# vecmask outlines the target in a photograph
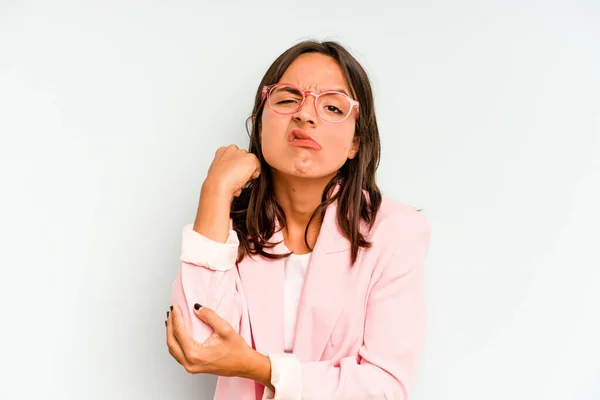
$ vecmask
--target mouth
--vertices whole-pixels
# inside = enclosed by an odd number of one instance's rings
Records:
[[[293,128],[288,135],[288,143],[295,147],[299,147],[311,149],[316,150],[321,150],[322,148],[311,136],[304,131],[297,128]]]

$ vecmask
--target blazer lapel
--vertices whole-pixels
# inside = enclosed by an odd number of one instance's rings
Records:
[[[243,287],[244,294],[247,302],[252,335],[255,349],[263,354],[283,352],[284,348],[284,299],[285,259],[272,260],[255,255],[253,259],[247,256],[239,263],[238,268]],[[265,251],[279,254],[288,252],[283,243],[283,236],[278,225],[270,242],[281,242],[272,249]]]
[[[351,276],[350,253],[351,244],[338,229],[337,222],[337,201],[328,207],[324,216],[322,226],[311,257],[299,305],[293,352],[302,362],[316,361],[320,359],[328,340],[342,310],[344,303],[344,297]]]
[[[353,270],[350,264],[350,252],[351,244],[337,228],[337,201],[329,205],[326,210],[318,237],[310,259],[298,309],[293,352],[302,362],[319,360],[341,312],[344,304],[344,297],[350,282]],[[253,259],[247,256],[237,265],[247,303],[251,329],[256,350],[264,354],[284,352],[285,323],[284,308],[285,259],[271,260],[256,255]],[[277,222],[275,232],[269,242],[281,242],[268,252],[283,255],[289,251],[283,242],[283,235]]]

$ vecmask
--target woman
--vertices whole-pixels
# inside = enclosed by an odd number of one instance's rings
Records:
[[[253,111],[249,152],[231,146],[218,149],[203,184],[195,223],[184,227],[180,270],[173,285],[171,313],[167,312],[167,341],[170,354],[190,372],[220,375],[214,399],[232,400],[259,399],[407,399],[424,342],[425,310],[423,291],[423,269],[431,231],[426,218],[409,206],[382,197],[374,179],[379,160],[380,145],[370,82],[361,65],[338,43],[306,41],[289,48],[270,66],[258,88]]]

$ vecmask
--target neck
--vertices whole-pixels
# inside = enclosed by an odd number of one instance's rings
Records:
[[[273,169],[273,176],[274,192],[276,200],[283,210],[286,218],[286,226],[284,229],[284,237],[288,238],[292,236],[289,242],[297,240],[302,237],[312,215],[316,209],[322,202],[322,196],[326,186],[335,175],[335,174],[321,178],[312,178],[310,179],[284,175]],[[315,241],[322,222],[320,216],[315,216],[309,228],[309,243]]]

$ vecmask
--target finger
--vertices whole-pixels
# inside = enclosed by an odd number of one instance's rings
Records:
[[[260,176],[261,168],[261,163],[257,156],[252,153],[252,154],[254,161],[255,166],[255,170],[254,175],[255,173],[257,178],[259,174]]]
[[[231,334],[233,332],[233,328],[229,322],[222,318],[213,310],[209,308],[200,306],[197,310],[195,305],[195,310],[194,311],[197,317],[212,327],[215,333],[224,338]]]
[[[192,338],[188,331],[186,330],[181,312],[179,308],[176,305],[172,311],[171,310],[169,325],[171,325],[172,332],[174,337],[180,346],[182,350],[186,360],[190,360],[192,358],[192,353],[197,345],[197,344]]]
[[[183,350],[175,337],[173,333],[173,325],[170,317],[169,316],[166,322],[167,330],[167,342],[168,350],[171,355],[177,362],[185,367],[186,359]]]
[[[260,164],[255,170],[252,175],[250,179],[255,179],[259,177],[261,172]]]
[[[224,153],[227,149],[227,147],[221,146],[215,152],[214,160],[219,160],[223,155]]]

